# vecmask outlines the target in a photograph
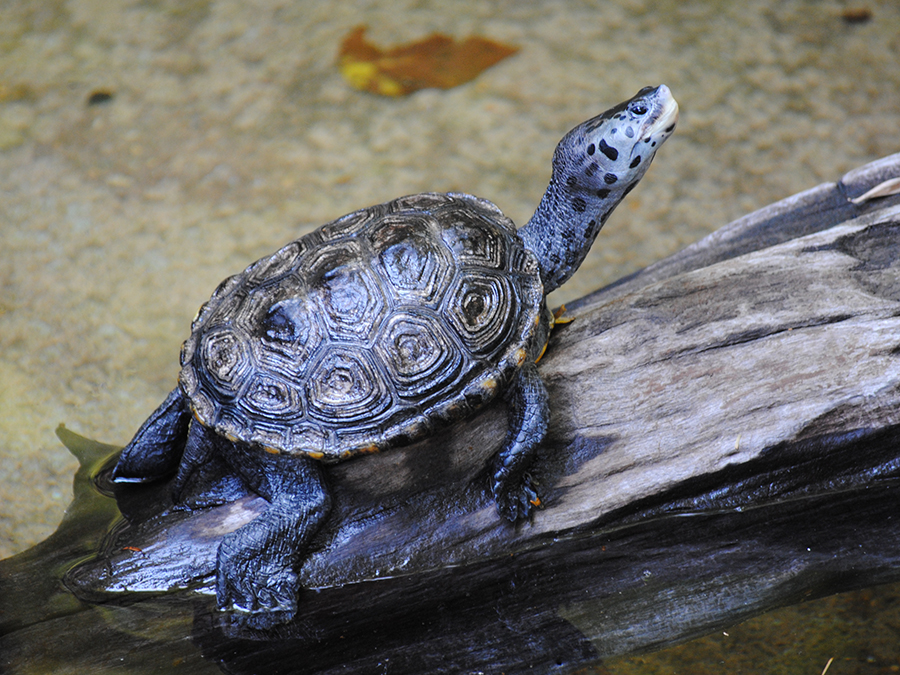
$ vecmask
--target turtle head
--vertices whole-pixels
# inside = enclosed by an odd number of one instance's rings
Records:
[[[570,187],[578,187],[583,191],[600,192],[608,197],[614,193],[622,193],[619,200],[642,178],[656,151],[674,130],[678,115],[678,105],[667,86],[642,88],[634,97],[579,125],[569,132],[558,145],[554,157],[554,178],[561,178]]]
[[[575,127],[558,143],[553,160],[553,173],[549,187],[532,219],[518,234],[539,259],[545,292],[550,292],[567,281],[584,259],[599,231],[612,211],[642,178],[658,149],[674,130],[678,115],[678,105],[667,86],[642,88],[634,97]]]

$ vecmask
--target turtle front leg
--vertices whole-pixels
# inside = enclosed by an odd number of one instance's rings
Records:
[[[321,463],[307,458],[273,455],[265,457],[260,465],[235,467],[253,490],[271,503],[263,514],[225,537],[219,545],[217,557],[217,601],[220,608],[251,612],[279,612],[292,617],[296,610],[298,585],[296,569],[303,552],[330,512],[331,502]]]
[[[507,395],[510,406],[508,431],[504,446],[495,458],[491,488],[499,513],[512,522],[529,516],[532,510],[540,501],[527,473],[537,447],[545,436],[549,423],[549,408],[547,391],[534,363],[528,362],[520,370]]]

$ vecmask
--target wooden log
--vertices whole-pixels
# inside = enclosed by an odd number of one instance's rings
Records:
[[[211,594],[216,546],[222,535],[256,516],[264,504],[213,465],[185,509],[172,508],[166,485],[120,491],[119,504],[134,522],[108,535],[99,555],[68,572],[65,584],[84,600],[192,616],[192,635],[205,656],[225,662],[230,672],[254,672],[264,662],[269,672],[370,672],[389,662],[389,672],[550,672],[567,670],[605,655],[626,653],[682,640],[796,599],[900,578],[900,539],[895,521],[900,464],[900,196],[850,202],[884,180],[900,175],[900,154],[745,217],[661,263],[573,304],[573,322],[556,330],[540,368],[551,395],[552,427],[533,470],[545,504],[531,522],[514,527],[499,518],[487,494],[486,463],[504,437],[505,411],[502,401],[435,439],[328,469],[337,508],[302,564],[299,618],[277,628],[215,611]],[[26,628],[6,623],[9,636]]]

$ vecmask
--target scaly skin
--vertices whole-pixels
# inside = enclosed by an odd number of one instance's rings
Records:
[[[631,99],[572,129],[557,146],[553,159],[553,171],[550,183],[534,215],[517,234],[539,260],[545,293],[550,293],[568,280],[584,260],[595,238],[613,210],[644,175],[658,149],[674,130],[678,114],[678,106],[665,84],[655,88],[644,88]]]

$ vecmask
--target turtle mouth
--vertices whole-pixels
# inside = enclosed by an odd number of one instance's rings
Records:
[[[660,131],[668,135],[673,131],[678,120],[679,111],[679,107],[670,90],[666,85],[660,85],[655,92],[658,99],[658,111],[655,118],[650,125],[650,135]]]

